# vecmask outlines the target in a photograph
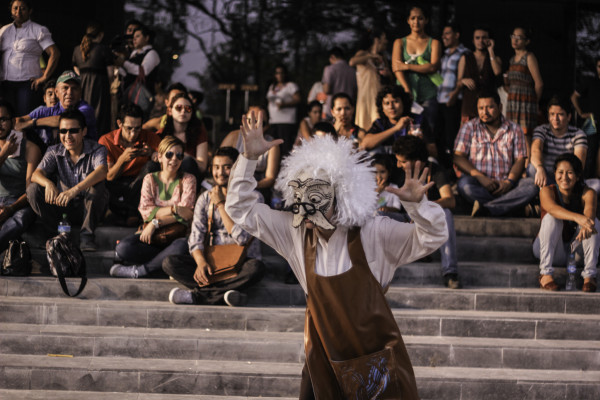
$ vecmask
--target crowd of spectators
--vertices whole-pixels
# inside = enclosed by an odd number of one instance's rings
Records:
[[[411,222],[401,203],[383,188],[402,186],[404,168],[414,169],[416,162],[428,164],[427,181],[435,182],[427,194],[445,210],[450,239],[441,249],[441,272],[445,286],[456,289],[460,283],[453,218],[454,211],[477,216],[542,217],[541,230],[533,250],[540,259],[540,287],[553,291],[559,287],[552,279],[552,264],[563,263],[571,248],[580,247],[585,291],[596,291],[596,265],[600,243],[597,234],[596,204],[600,173],[596,124],[600,115],[600,59],[596,78],[579,86],[570,99],[554,94],[547,105],[540,105],[543,84],[537,59],[528,49],[532,33],[518,26],[509,37],[514,51],[503,79],[502,59],[494,52],[495,42],[489,29],[480,25],[472,31],[472,50],[463,42],[459,26],[446,24],[440,42],[426,33],[428,18],[424,8],[412,7],[408,19],[410,35],[394,40],[390,60],[386,32],[370,31],[360,50],[347,62],[340,47],[333,48],[316,91],[306,100],[283,64],[277,66],[263,103],[251,106],[244,118],[261,113],[267,140],[283,139],[283,145],[274,147],[259,158],[255,174],[257,195],[273,208],[281,208],[281,195],[274,188],[282,158],[317,134],[352,140],[357,151],[363,150],[372,155],[379,195],[378,213],[400,221]],[[120,239],[115,252],[120,260],[109,272],[114,277],[137,278],[165,273],[186,287],[174,289],[168,299],[177,304],[244,304],[243,289],[260,280],[264,272],[258,240],[252,243],[240,276],[208,286],[209,269],[204,252],[208,237],[213,244],[249,244],[252,238],[230,219],[224,207],[230,170],[244,146],[240,131],[230,132],[213,152],[209,149],[208,137],[198,105],[202,96],[175,82],[165,89],[156,77],[161,60],[152,46],[153,32],[137,20],[126,23],[127,44],[116,52],[103,44],[103,28],[97,23],[88,24],[80,45],[73,50],[72,67],[52,80],[61,53],[47,28],[30,21],[32,6],[28,0],[11,0],[12,23],[1,28],[0,113],[0,250],[32,226],[37,216],[50,237],[64,214],[72,224],[80,225],[79,243],[82,251],[96,251],[95,228],[105,220],[132,227],[141,225],[137,233]],[[190,230],[169,243],[153,243],[155,230],[177,221]],[[139,99],[147,92],[158,99],[153,109]],[[585,132],[575,126],[573,106],[585,125]],[[309,112],[303,119],[297,114],[300,104]],[[43,52],[49,58],[43,67],[39,63]],[[505,105],[500,99],[503,92],[507,93]]]

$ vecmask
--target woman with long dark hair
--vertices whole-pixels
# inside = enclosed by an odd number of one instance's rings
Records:
[[[195,176],[200,183],[208,166],[208,148],[207,135],[202,123],[197,117],[194,111],[193,104],[186,93],[179,93],[173,97],[170,105],[165,127],[157,132],[162,139],[170,135],[174,136],[184,143],[184,151],[185,157],[182,163],[182,170]]]
[[[104,37],[103,27],[99,23],[93,22],[88,24],[80,45],[76,46],[73,52],[72,61],[75,72],[81,76],[82,94],[82,99],[94,108],[97,125],[98,137],[110,131],[110,115],[111,111],[110,94],[110,87],[109,76],[112,76],[113,55],[108,46],[101,43]]]
[[[581,161],[573,154],[566,153],[559,156],[554,163],[554,168],[556,184],[543,187],[540,191],[540,199],[542,214],[542,219],[539,232],[533,246],[534,255],[540,259],[540,271],[539,282],[542,289],[555,291],[560,288],[553,279],[553,264],[565,265],[568,257],[572,250],[583,258],[584,268],[581,275],[584,279],[583,292],[596,292],[596,281],[597,265],[600,241],[597,231],[599,224],[596,214],[597,196],[595,192],[584,184],[582,176],[583,168]]]

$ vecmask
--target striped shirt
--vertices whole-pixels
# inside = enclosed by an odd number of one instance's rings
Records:
[[[462,126],[455,141],[455,152],[459,152],[464,153],[477,170],[481,172],[488,177],[497,180],[502,180],[507,179],[511,168],[517,159],[522,157],[526,157],[527,153],[524,135],[519,125],[501,116],[501,125],[493,138],[478,117],[469,121]]]
[[[437,98],[438,103],[445,104],[449,101],[449,95],[456,87],[457,82],[458,63],[463,54],[470,51],[470,50],[461,43],[457,47],[454,52],[450,53],[450,49],[446,49],[441,59],[441,66],[440,73],[443,78],[443,83],[439,86]],[[458,98],[462,98],[461,93]]]
[[[539,140],[543,142],[543,148],[542,152],[543,156],[543,166],[546,171],[553,171],[554,163],[558,156],[564,153],[573,153],[576,147],[588,148],[586,133],[574,126],[568,126],[567,131],[562,137],[556,137],[553,133],[550,124],[546,124],[536,127],[533,133],[532,141]]]

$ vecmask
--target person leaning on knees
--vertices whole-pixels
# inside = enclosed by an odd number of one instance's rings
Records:
[[[107,187],[110,193],[110,208],[113,213],[128,226],[136,226],[139,222],[139,215],[137,208],[140,198],[142,183],[146,174],[160,170],[157,152],[160,140],[156,133],[142,129],[143,110],[135,104],[127,104],[122,106],[117,121],[118,129],[102,136],[98,142],[107,148],[107,163],[108,167],[107,180]]]
[[[67,110],[58,117],[60,143],[49,147],[32,177],[32,182],[27,189],[27,195],[29,202],[48,230],[55,231],[59,221],[65,212],[71,224],[81,223],[80,240],[80,248],[84,251],[95,251],[97,247],[94,241],[94,230],[105,215],[108,202],[108,193],[105,188],[105,181],[107,173],[106,156],[106,148],[93,141],[86,138],[87,130],[84,114],[77,110]]]

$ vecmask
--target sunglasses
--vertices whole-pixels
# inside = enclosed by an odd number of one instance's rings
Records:
[[[178,112],[182,112],[182,110],[186,112],[187,113],[191,113],[192,109],[192,107],[188,105],[175,105],[173,108]]]
[[[165,157],[170,160],[171,159],[172,159],[174,155],[179,161],[183,160],[184,156],[184,154],[182,153],[174,153],[173,151],[169,151],[165,153]]]
[[[60,134],[65,134],[69,133],[72,134],[76,134],[80,133],[81,129],[82,128],[63,128],[58,130]]]

